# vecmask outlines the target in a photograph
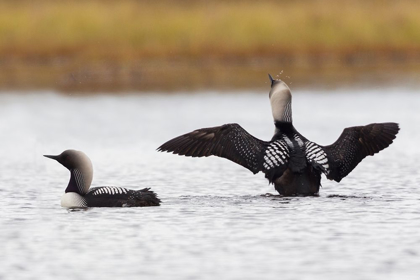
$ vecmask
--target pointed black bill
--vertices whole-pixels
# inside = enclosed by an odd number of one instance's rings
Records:
[[[60,156],[50,155],[45,155],[43,156],[51,159],[58,160],[58,157]]]
[[[271,86],[272,86],[275,80],[273,78],[269,73],[268,75],[271,82]]]

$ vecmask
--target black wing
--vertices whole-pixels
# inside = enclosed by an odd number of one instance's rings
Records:
[[[331,145],[323,147],[328,157],[329,170],[327,174],[327,178],[339,182],[346,176],[367,156],[371,156],[389,146],[395,138],[399,130],[398,124],[394,123],[375,123],[364,126],[346,128],[336,142]]]
[[[243,166],[251,171],[255,174],[263,170],[264,152],[270,143],[258,139],[254,137],[237,124],[226,124],[216,127],[198,129],[194,131],[175,138],[165,143],[158,148],[158,151],[162,151],[171,152],[175,154],[196,157],[207,157],[212,155],[225,158]]]

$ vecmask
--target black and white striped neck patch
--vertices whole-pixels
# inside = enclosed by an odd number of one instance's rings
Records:
[[[289,101],[285,106],[283,116],[283,121],[292,123],[292,115],[291,100],[289,100]]]
[[[85,183],[83,173],[81,171],[77,169],[73,169],[74,176],[76,184],[77,187],[80,194],[82,194],[86,193],[85,187]]]
[[[288,161],[289,157],[289,150],[287,144],[282,140],[278,140],[271,143],[270,144],[267,148],[265,152],[263,165],[264,169],[269,170],[273,168],[274,168],[285,165]]]
[[[323,172],[327,175],[328,175],[330,171],[329,166],[327,155],[325,151],[318,145],[315,143],[308,141],[305,144],[306,148],[306,152],[305,152],[307,160],[311,163],[315,163],[319,165],[323,168]]]

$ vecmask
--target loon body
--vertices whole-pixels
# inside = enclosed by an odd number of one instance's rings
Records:
[[[91,207],[131,207],[154,206],[159,206],[160,202],[155,193],[148,188],[140,190],[131,190],[126,188],[109,186],[90,188],[93,176],[93,169],[91,161],[83,152],[74,150],[67,150],[56,156],[48,155],[43,156],[56,160],[70,171],[71,177],[61,201],[61,206],[68,208]]]
[[[336,142],[328,146],[322,146],[308,140],[295,129],[292,122],[291,93],[289,88],[283,81],[273,79],[270,74],[271,88],[269,95],[275,127],[275,132],[271,141],[263,141],[254,137],[237,124],[227,124],[216,127],[199,129],[172,139],[159,147],[157,151],[165,151],[180,155],[195,157],[219,156],[230,160],[245,167],[255,174],[261,171],[280,194],[285,196],[298,195],[316,195],[319,191],[322,173],[329,179],[339,182],[346,176],[367,156],[371,156],[389,146],[395,138],[399,130],[398,123],[375,123],[364,126],[359,126],[346,128]]]

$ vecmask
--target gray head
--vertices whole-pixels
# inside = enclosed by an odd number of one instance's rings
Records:
[[[271,75],[268,73],[271,83],[271,88],[269,94],[270,102],[271,104],[273,117],[275,122],[292,122],[292,113],[291,106],[292,96],[289,88],[284,82],[279,79],[273,79]]]
[[[70,171],[71,175],[70,181],[68,187],[66,188],[66,192],[75,192],[83,195],[87,193],[90,187],[92,181],[93,175],[93,167],[91,162],[87,155],[80,151],[74,150],[66,150],[58,155],[44,155],[45,157],[53,159],[57,161],[64,166]]]

